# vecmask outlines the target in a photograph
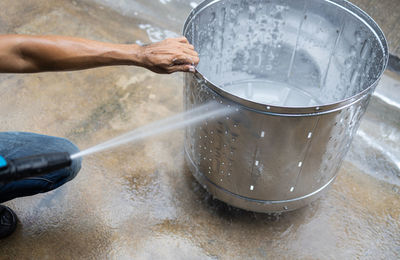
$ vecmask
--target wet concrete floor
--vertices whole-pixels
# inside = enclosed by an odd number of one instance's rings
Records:
[[[178,131],[106,152],[87,157],[79,174],[73,181],[53,192],[14,200],[5,204],[16,210],[20,220],[19,228],[10,238],[0,241],[0,259],[278,259],[396,259],[400,254],[400,176],[399,125],[400,81],[397,75],[387,73],[377,90],[347,158],[332,189],[321,199],[302,209],[279,216],[252,213],[232,208],[211,198],[192,177],[183,160],[183,132]],[[82,149],[106,140],[145,124],[182,111],[182,75],[157,75],[140,68],[128,67],[113,67],[66,73],[45,73],[30,75],[0,74],[0,131],[27,131],[69,138]],[[32,0],[23,2],[2,0],[0,4],[3,13],[0,17],[0,33],[60,34],[78,36],[104,41],[128,43],[144,43],[178,34],[193,2],[180,0],[125,1],[91,0],[74,1],[60,0]]]

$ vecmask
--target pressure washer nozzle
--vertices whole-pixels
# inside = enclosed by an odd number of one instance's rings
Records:
[[[59,153],[43,154],[14,159],[7,159],[1,156],[0,157],[0,182],[8,182],[23,179],[29,177],[41,176],[48,173],[70,166],[72,162],[70,154],[65,152],[57,152]]]

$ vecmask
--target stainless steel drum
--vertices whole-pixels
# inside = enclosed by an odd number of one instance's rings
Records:
[[[199,52],[201,60],[196,73],[186,75],[185,100],[186,110],[214,99],[222,106],[236,107],[237,112],[217,120],[209,120],[200,125],[186,128],[185,148],[186,157],[195,177],[213,195],[224,202],[243,209],[260,212],[278,212],[294,210],[314,200],[332,184],[374,90],[386,66],[388,59],[387,43],[381,30],[367,14],[347,1],[336,0],[206,0],[194,9],[188,18],[184,27],[184,34]]]

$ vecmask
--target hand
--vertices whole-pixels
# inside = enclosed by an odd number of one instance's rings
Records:
[[[157,73],[166,74],[172,73],[180,71],[187,72],[195,72],[195,65],[199,64],[199,60],[198,53],[194,49],[193,45],[189,44],[188,40],[184,37],[179,38],[167,39],[160,42],[148,45],[142,47],[142,57],[143,67]]]

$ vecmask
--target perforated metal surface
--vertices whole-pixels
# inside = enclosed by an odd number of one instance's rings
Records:
[[[194,10],[188,19],[184,30],[185,34],[200,53],[201,61],[196,74],[185,75],[185,105],[187,110],[211,100],[217,101],[222,106],[234,106],[237,112],[222,119],[205,121],[202,125],[187,128],[185,148],[188,162],[196,178],[213,194],[225,202],[244,209],[263,212],[271,212],[291,210],[301,207],[313,200],[333,182],[373,91],[386,65],[388,56],[386,42],[380,29],[365,13],[345,1],[266,1],[260,0],[248,1],[237,0],[233,1],[205,1]],[[291,84],[316,98],[321,103],[311,106],[289,107],[256,102],[236,95],[223,88],[224,84],[247,79],[256,80],[272,80]],[[276,26],[274,30],[269,30],[271,24]]]

